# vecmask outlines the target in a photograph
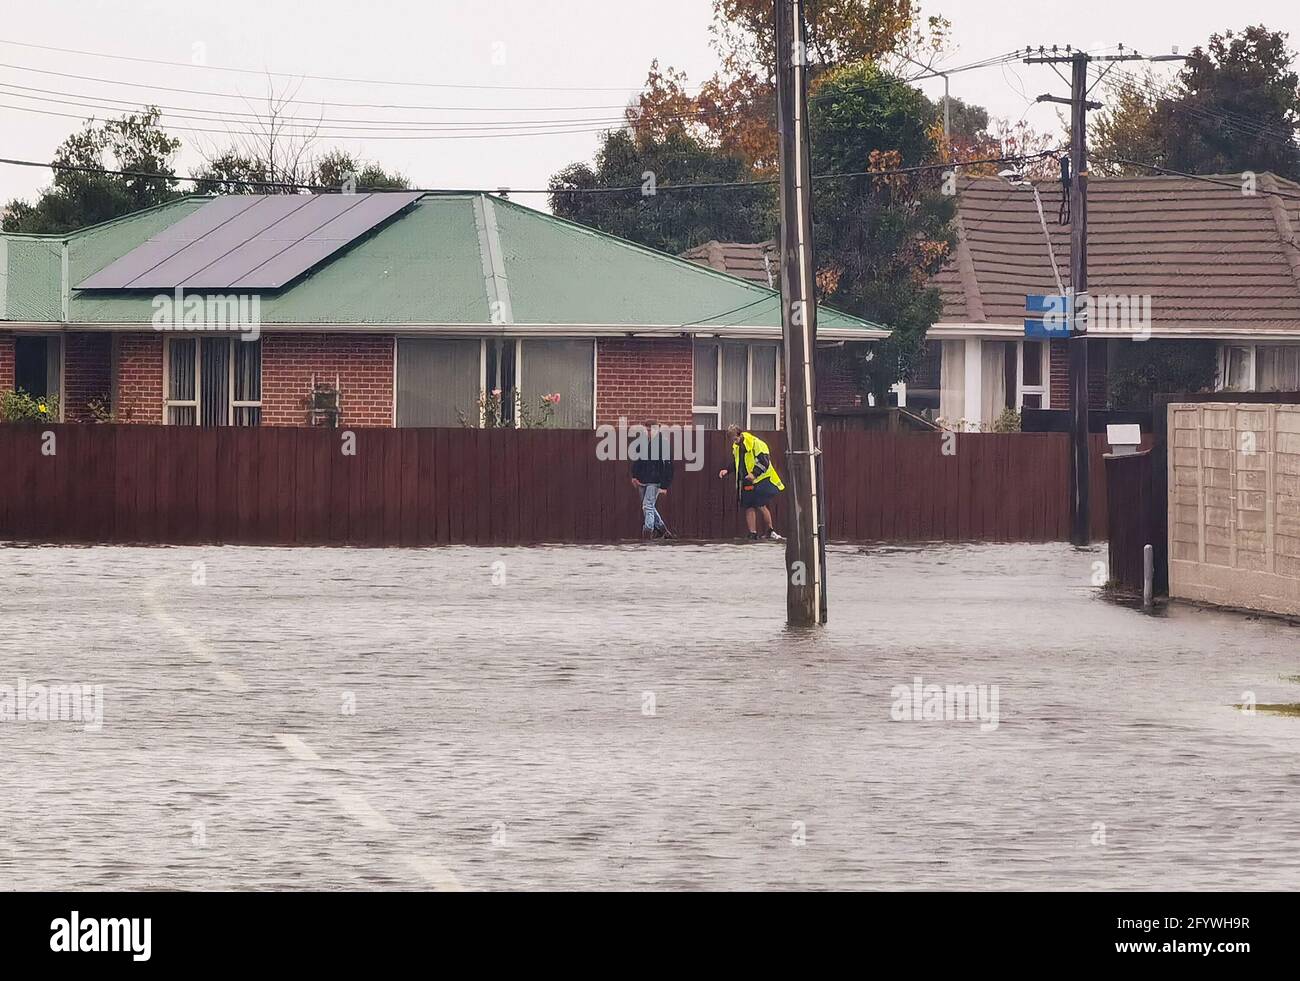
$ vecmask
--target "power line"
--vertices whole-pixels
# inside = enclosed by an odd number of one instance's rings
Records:
[[[1152,99],[1169,107],[1171,111],[1200,118],[1205,121],[1216,123],[1239,135],[1288,147],[1297,147],[1294,133],[1289,134],[1236,113],[1187,104],[1184,100],[1185,93],[1171,86],[1162,88],[1152,81],[1122,70],[1116,73],[1122,77],[1106,82],[1107,87],[1116,93],[1122,91],[1122,86],[1126,83],[1139,89]]]
[[[636,105],[571,107],[484,107],[426,106],[380,103],[361,103],[303,99],[302,105],[391,110],[464,111],[500,112],[505,111],[552,111],[565,112],[607,109],[621,111],[620,116],[588,118],[559,117],[552,120],[497,120],[460,124],[448,121],[447,125],[507,128],[518,126],[560,125],[595,122],[627,126],[626,111]],[[0,68],[108,85],[116,85],[170,93],[239,100],[248,106],[249,98],[240,94],[135,82],[0,62]],[[870,84],[854,86],[831,93],[810,96],[810,103],[885,87],[901,82],[907,83],[996,65],[1016,56],[1014,52],[936,73],[905,79],[880,78]],[[185,106],[164,106],[152,100],[141,102],[104,96],[89,96],[51,89],[0,81],[0,86],[81,100],[91,99],[128,106],[147,105],[209,115],[220,113],[238,116],[258,115],[235,110],[222,110]],[[699,109],[665,114],[658,118],[671,121],[720,116],[743,111],[743,106],[735,109]],[[98,108],[109,108],[82,101],[67,104]],[[386,121],[363,120],[363,124],[374,122],[388,125]],[[354,122],[348,119],[333,119],[328,122]],[[602,126],[590,131],[597,132],[608,127]],[[395,120],[392,128],[402,128]],[[439,125],[429,120],[429,126]]]
[[[290,79],[306,79],[354,84],[501,91],[573,91],[577,92],[596,91],[631,91],[640,88],[640,84],[633,86],[523,86],[428,82],[390,79],[386,80],[339,76],[275,72],[213,65],[200,65],[189,62],[176,62],[125,55],[111,54],[0,39],[1,44],[43,51],[163,66],[226,72],[262,77],[278,77]]]
[[[121,170],[7,158],[0,158],[0,165],[24,166],[98,175],[261,188],[273,188],[294,191],[338,192],[336,187],[284,182],[185,176],[155,172]],[[955,170],[961,167],[1001,163],[1020,163],[1044,156],[1055,156],[1060,150],[1046,150],[1032,153],[960,161],[917,165],[883,170],[811,175],[813,181],[900,176],[939,170]],[[643,193],[643,184],[613,187],[522,189],[503,187],[481,189],[465,188],[374,188],[374,192],[413,191],[429,194],[543,194],[564,196],[582,194]],[[776,178],[743,181],[729,181],[657,185],[656,192],[696,190],[738,189],[769,186],[779,183]],[[358,187],[357,191],[367,191],[365,187]]]
[[[1107,163],[1117,163],[1145,168],[1163,175],[1179,177],[1230,188],[1240,193],[1242,188],[1241,181],[1233,181],[1209,175],[1200,175],[1188,173],[1152,164],[1120,157],[1099,157]],[[1293,194],[1257,187],[1254,193],[1274,196],[1287,200],[1300,201],[1300,194]]]
[[[287,134],[301,137],[314,136],[339,140],[427,141],[446,140],[508,139],[535,136],[567,135],[599,133],[611,127],[594,128],[586,127],[568,129],[532,130],[524,132],[478,133],[461,134],[455,133],[395,135],[387,134],[322,132],[320,127],[314,127],[304,124],[296,124],[303,132],[293,132],[293,123],[278,124],[281,130],[290,130]],[[261,137],[266,133],[249,130],[223,129],[176,125],[171,125],[167,129],[188,132],[230,136]],[[41,115],[85,121],[85,114],[68,113],[0,103],[0,109],[7,109]]]

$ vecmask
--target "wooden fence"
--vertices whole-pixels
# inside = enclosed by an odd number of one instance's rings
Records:
[[[1146,544],[1155,545],[1158,530],[1153,523],[1153,513],[1151,468],[1152,454],[1148,450],[1125,456],[1108,456],[1105,460],[1108,502],[1116,502],[1115,513],[1109,516],[1109,580],[1111,585],[1127,593],[1142,594],[1144,587],[1144,551]]]
[[[599,460],[593,432],[549,430],[210,428],[121,425],[12,425],[0,425],[0,539],[32,542],[133,543],[349,544],[366,546],[503,545],[542,542],[613,542],[638,537],[641,516],[625,462]],[[1068,538],[1068,437],[1060,434],[960,434],[944,454],[944,434],[828,432],[823,435],[830,539],[834,541],[1062,540]],[[677,478],[660,506],[673,532],[685,539],[732,539],[744,532],[732,482],[716,475],[731,459],[724,433],[706,433],[702,469],[692,472],[677,463]],[[1106,533],[1103,441],[1094,436],[1092,527],[1098,539]],[[778,471],[787,475],[781,435],[770,438]],[[347,431],[355,440],[353,456],[343,453]],[[775,506],[779,528],[788,503]]]

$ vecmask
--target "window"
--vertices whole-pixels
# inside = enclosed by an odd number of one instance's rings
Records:
[[[1020,374],[1018,387],[1019,397],[1017,408],[1043,408],[1047,406],[1047,344],[1042,341],[1026,340],[1020,343]]]
[[[58,397],[61,391],[62,359],[62,339],[57,335],[43,335],[37,336],[19,335],[14,338],[15,372],[14,388],[37,398]]]
[[[1300,344],[1288,344],[1276,345],[1261,344],[1227,346],[1223,347],[1220,366],[1221,389],[1235,391],[1300,391]]]
[[[734,424],[752,430],[775,430],[779,428],[778,396],[778,345],[761,342],[715,341],[697,340],[694,346],[694,423],[708,429],[720,429]]]
[[[165,423],[175,425],[229,426],[259,426],[261,419],[261,341],[244,341],[237,337],[187,337],[166,339],[165,372]]]
[[[1252,347],[1227,347],[1225,353],[1224,388],[1236,391],[1251,391],[1254,387],[1254,351]]]
[[[550,428],[589,429],[594,427],[594,344],[591,340],[544,339],[527,339],[520,342],[521,377],[520,386],[524,410],[535,415],[541,396],[557,392],[561,397],[548,424]]]
[[[907,407],[913,409],[938,411],[940,406],[942,351],[942,341],[926,341],[923,355],[906,384],[905,395]]]
[[[548,424],[549,428],[590,429],[594,427],[595,373],[595,344],[585,339],[442,338],[399,338],[397,344],[397,425],[401,427],[454,427],[480,424],[478,403],[481,396],[499,390],[506,424],[523,424],[515,414],[516,400],[530,418],[538,418],[540,396],[559,392],[561,398]]]
[[[1261,345],[1256,347],[1255,353],[1257,369],[1257,391],[1284,391],[1291,392],[1300,391],[1300,345]]]

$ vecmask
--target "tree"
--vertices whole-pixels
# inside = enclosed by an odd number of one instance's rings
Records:
[[[661,190],[659,185],[745,181],[751,178],[747,162],[710,147],[680,128],[660,137],[638,136],[623,128],[604,133],[594,168],[586,163],[573,163],[551,177],[550,207],[555,214],[675,255],[708,240],[753,242],[771,237],[775,224],[774,191],[769,185],[735,189]],[[565,193],[573,189],[632,187],[634,191],[610,193]]]
[[[956,198],[942,193],[942,175],[937,171],[819,181],[815,186],[813,213],[820,299],[836,307],[893,328],[889,339],[871,346],[862,362],[862,385],[882,402],[891,384],[908,377],[921,360],[926,330],[939,318],[942,307],[940,293],[927,283],[945,262],[956,242],[952,224]],[[937,161],[940,149],[933,135],[937,108],[915,89],[872,64],[866,63],[830,70],[823,78],[818,99],[809,109],[813,173],[883,172]]]
[[[4,230],[34,233],[63,233],[156,205],[180,196],[172,164],[181,144],[159,127],[159,109],[150,107],[142,112],[100,122],[88,120],[82,129],[68,137],[56,151],[53,163],[82,170],[55,169],[53,180],[34,203],[18,200],[10,201],[4,223]],[[163,177],[124,176],[97,172],[104,170],[126,171],[167,175]]]
[[[407,189],[410,181],[401,173],[385,171],[378,163],[359,161],[346,151],[334,149],[319,157],[313,157],[298,165],[295,172],[299,179],[295,181],[273,180],[272,166],[268,160],[232,147],[226,153],[208,160],[205,165],[194,173],[197,192],[214,194],[295,193],[291,187],[280,186],[285,183],[335,190],[345,189],[353,179],[357,190]]]
[[[639,134],[659,136],[682,126],[717,143],[727,154],[742,158],[763,173],[771,172],[777,164],[775,101],[773,4],[769,0],[714,0],[713,45],[723,64],[694,97],[687,93],[685,75],[670,68],[663,72],[653,62],[644,92],[629,110],[628,118]],[[937,50],[950,26],[941,17],[922,18],[916,0],[809,0],[804,4],[809,67],[816,93],[816,79],[835,65],[876,59],[898,51]]]
[[[378,163],[359,161],[346,151],[334,149],[313,161],[312,184],[324,187],[341,188],[354,178],[357,188],[367,190],[402,190],[411,187],[408,178],[398,172],[386,172]]]
[[[1218,347],[1215,341],[1197,340],[1160,340],[1119,344],[1117,360],[1110,374],[1108,383],[1111,406],[1118,409],[1151,409],[1154,394],[1208,391],[1213,388],[1218,372]]]
[[[1093,127],[1095,154],[1111,173],[1147,173],[1147,169],[1118,163],[1116,157],[1198,174],[1269,170],[1292,179],[1300,179],[1300,147],[1295,139],[1300,128],[1300,77],[1293,68],[1295,54],[1287,48],[1287,35],[1256,24],[1235,35],[1233,31],[1212,35],[1206,47],[1195,47],[1172,88],[1161,91],[1150,77],[1128,80],[1116,90],[1116,106],[1099,115]]]

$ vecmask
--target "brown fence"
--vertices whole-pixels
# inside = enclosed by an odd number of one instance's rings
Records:
[[[355,429],[355,455],[343,453],[344,431],[327,429],[40,425],[0,425],[0,540],[53,542],[417,545],[620,541],[638,536],[640,517],[626,462],[598,460],[592,432],[437,429]],[[829,432],[823,435],[830,539],[844,541],[1062,540],[1068,537],[1068,437],[1060,434],[961,434],[945,455],[943,434]],[[732,482],[716,475],[731,459],[723,433],[706,433],[702,470],[689,472],[678,462],[677,479],[660,506],[671,528],[682,539],[734,538],[744,529]],[[1092,529],[1099,539],[1106,533],[1102,440],[1094,436]],[[778,472],[787,473],[780,435],[770,437]],[[778,528],[786,505],[776,505]]]

